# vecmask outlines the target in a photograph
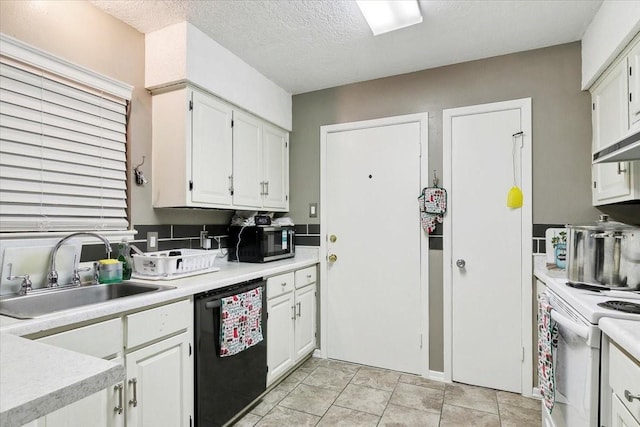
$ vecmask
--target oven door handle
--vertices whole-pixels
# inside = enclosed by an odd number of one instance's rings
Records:
[[[551,318],[555,321],[560,325],[568,329],[575,334],[587,341],[589,340],[589,330],[588,326],[578,324],[567,317],[561,314],[557,311],[552,309],[551,312]]]

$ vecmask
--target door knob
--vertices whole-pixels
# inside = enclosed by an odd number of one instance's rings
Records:
[[[464,268],[466,264],[465,260],[461,259],[458,259],[456,262],[456,266],[459,268]]]
[[[337,236],[332,234],[332,235],[329,236],[329,239],[331,243],[332,243],[336,242],[337,238]]]
[[[328,257],[328,261],[332,263],[336,262],[337,260],[337,255],[333,254],[330,254]]]

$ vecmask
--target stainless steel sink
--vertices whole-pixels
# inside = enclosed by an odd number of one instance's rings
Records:
[[[117,299],[135,296],[152,292],[158,292],[176,288],[171,286],[128,282],[124,283],[91,285],[79,287],[52,289],[37,291],[24,296],[16,296],[0,299],[0,314],[19,319],[28,319],[56,312],[109,301]]]

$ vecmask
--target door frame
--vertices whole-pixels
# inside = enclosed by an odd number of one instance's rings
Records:
[[[533,293],[532,248],[532,133],[531,97],[514,100],[443,110],[443,185],[450,193],[450,201],[455,197],[455,191],[451,188],[452,180],[452,121],[453,117],[493,112],[509,109],[521,109],[521,131],[523,131],[523,147],[521,153],[521,173],[522,181],[520,185],[524,195],[522,210],[521,281],[521,310],[523,361],[521,371],[521,394],[527,396],[532,396],[533,386],[532,363],[533,365],[532,297]],[[452,382],[453,310],[452,287],[453,268],[452,249],[452,230],[453,226],[450,215],[445,215],[443,223],[443,259],[444,365],[444,381]],[[505,188],[505,203],[507,193]]]
[[[428,171],[428,112],[405,115],[330,125],[320,126],[320,251],[319,255],[320,265],[319,271],[321,276],[320,285],[320,335],[319,350],[316,350],[316,355],[323,358],[327,358],[328,333],[327,329],[328,321],[328,290],[327,275],[328,271],[327,252],[327,182],[327,136],[332,133],[369,128],[410,123],[420,123],[420,146],[415,148],[420,152],[420,188],[429,186]],[[421,315],[421,332],[423,340],[421,351],[421,372],[424,377],[429,376],[429,257],[429,243],[428,236],[423,232],[420,239],[421,254],[420,267],[420,293],[424,309]],[[416,194],[416,209],[418,209],[417,198],[420,194]]]

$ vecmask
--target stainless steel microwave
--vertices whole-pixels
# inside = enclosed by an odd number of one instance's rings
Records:
[[[295,254],[295,231],[293,226],[234,226],[229,227],[229,251],[228,260],[244,262],[261,263],[293,257]]]

